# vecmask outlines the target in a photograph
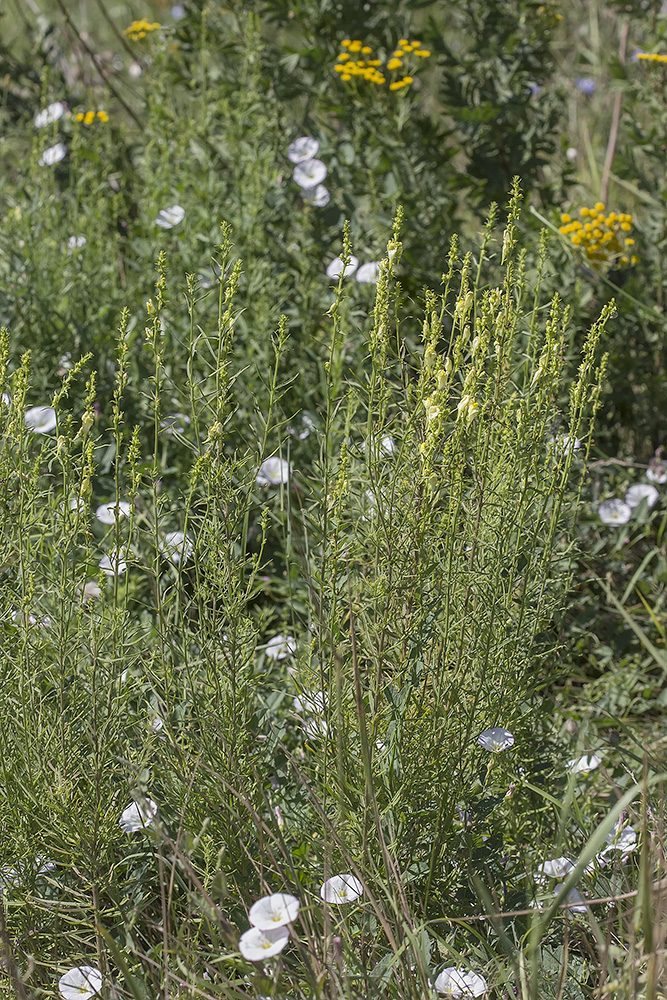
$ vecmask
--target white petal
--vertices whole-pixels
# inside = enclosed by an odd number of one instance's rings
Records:
[[[287,155],[291,162],[298,163],[315,157],[319,148],[319,142],[314,138],[309,136],[305,136],[296,139],[290,144]]]
[[[272,930],[264,931],[257,927],[252,927],[241,936],[239,943],[239,949],[244,958],[250,961],[263,961],[278,954],[289,941],[289,931],[286,925]]]
[[[624,524],[628,522],[632,515],[632,509],[628,504],[617,498],[613,498],[600,504],[598,511],[599,519],[605,524]]]
[[[61,996],[66,1000],[86,1000],[100,991],[103,981],[101,972],[97,968],[89,966],[74,967],[60,978],[58,986]]]
[[[173,205],[173,206],[160,210],[156,219],[156,225],[165,229],[170,229],[182,222],[185,216],[185,211],[183,207],[179,205]]]
[[[358,260],[355,256],[351,255],[345,267],[340,256],[331,261],[326,270],[327,276],[331,278],[338,278],[341,274],[346,277],[354,273],[358,265]]]
[[[45,150],[39,160],[39,165],[52,166],[59,162],[66,156],[67,150],[64,144],[59,142]]]
[[[364,263],[360,266],[356,274],[356,281],[360,283],[377,283],[379,275],[379,261],[373,261]]]
[[[140,802],[132,802],[124,809],[119,820],[119,824],[125,832],[130,833],[143,829],[152,823],[157,813],[157,806],[155,802],[148,797]]]
[[[290,467],[287,461],[281,458],[275,456],[265,460],[261,465],[256,475],[255,482],[260,485],[275,485],[288,484],[290,477]]]
[[[293,171],[293,178],[296,184],[305,189],[311,189],[321,184],[327,176],[327,167],[321,160],[315,159],[309,159],[298,164]]]
[[[510,731],[502,727],[493,727],[482,732],[478,738],[478,744],[490,752],[498,753],[513,746],[514,744],[514,736]]]
[[[41,128],[53,123],[61,118],[64,112],[64,104],[61,102],[55,102],[42,109],[35,117],[34,122],[35,128]]]
[[[55,429],[57,424],[56,411],[52,407],[44,406],[36,406],[27,410],[24,415],[24,420],[27,428],[35,433],[47,433]]]
[[[276,893],[262,898],[254,903],[250,910],[248,919],[253,926],[265,931],[289,924],[296,919],[300,906],[299,900],[291,894]]]
[[[363,892],[363,886],[359,879],[350,874],[343,874],[330,877],[321,887],[320,894],[322,899],[329,903],[340,904],[351,902],[355,900],[361,896]]]
[[[115,501],[100,505],[96,510],[96,517],[101,523],[109,525],[115,524],[116,520],[129,516],[131,509],[130,503],[125,501]]]

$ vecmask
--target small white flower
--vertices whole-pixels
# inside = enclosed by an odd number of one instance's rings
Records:
[[[623,859],[637,847],[637,834],[634,828],[629,825],[622,828],[620,820],[615,829],[611,832],[607,838],[607,844],[609,845],[600,852],[600,856],[616,851],[618,851]]]
[[[161,554],[172,562],[177,565],[182,561],[185,562],[191,557],[194,551],[194,543],[191,538],[180,531],[174,531],[165,534],[164,539],[161,541],[159,546]]]
[[[38,161],[40,165],[52,166],[63,160],[67,152],[66,146],[61,142],[59,142],[45,150]]]
[[[575,162],[578,156],[578,152],[577,148],[573,147],[568,147],[566,151],[566,157],[569,162]]]
[[[127,551],[122,548],[118,551],[114,550],[99,561],[99,566],[103,573],[109,576],[121,575],[125,573],[127,568]]]
[[[57,423],[56,412],[54,408],[47,406],[36,406],[29,409],[25,412],[24,419],[27,428],[33,432],[42,434],[47,433],[55,429]]]
[[[564,434],[559,432],[551,437],[548,442],[553,446],[554,450],[558,455],[567,456],[572,452],[576,452],[580,450],[582,444],[581,440],[568,434]]]
[[[119,520],[130,515],[131,509],[131,503],[124,501],[112,501],[97,507],[95,515],[97,520],[104,524],[110,525],[115,524],[117,519]]]
[[[326,703],[321,690],[310,694],[303,692],[293,699],[293,706],[296,712],[304,717],[303,729],[306,733],[315,737],[328,734],[328,726],[325,715]]]
[[[155,802],[148,797],[140,802],[131,802],[123,811],[119,820],[119,824],[124,831],[129,834],[142,829],[150,825],[153,821],[157,813],[157,806]]]
[[[282,660],[295,653],[297,645],[295,637],[289,636],[285,636],[278,634],[268,641],[265,647],[265,654],[269,659],[278,660]]]
[[[287,461],[281,458],[274,456],[263,461],[259,469],[255,478],[255,482],[259,485],[279,485],[289,483],[291,469]]]
[[[313,416],[309,411],[303,411],[300,417],[301,426],[300,430],[292,424],[288,425],[288,431],[290,435],[298,437],[301,440],[305,440],[313,432],[317,429],[317,425]]]
[[[321,887],[320,892],[321,898],[327,902],[339,905],[354,901],[362,895],[363,891],[363,886],[360,880],[351,874],[341,874],[332,877],[325,881]]]
[[[178,20],[182,19],[185,15],[185,10],[182,4],[174,4],[171,9],[171,15],[174,20]]]
[[[63,102],[54,102],[38,112],[34,120],[34,126],[37,128],[43,128],[53,123],[61,118],[65,109]]]
[[[628,504],[617,498],[613,498],[600,504],[598,511],[599,519],[605,524],[625,524],[630,520],[632,513],[632,509]]]
[[[364,263],[360,266],[356,274],[356,281],[360,283],[377,283],[379,275],[379,261],[373,261]]]
[[[667,463],[666,463],[659,459],[652,459],[649,467],[646,472],[646,478],[651,482],[660,485],[667,483]]]
[[[327,276],[331,278],[337,278],[341,276],[347,277],[354,273],[358,265],[358,260],[355,256],[351,255],[347,264],[345,266],[340,256],[331,261],[326,270]]]
[[[242,935],[239,941],[239,949],[244,958],[252,962],[262,961],[278,954],[287,945],[289,938],[289,930],[287,926],[282,926],[271,930],[263,930],[258,927],[252,927]]]
[[[576,913],[586,913],[588,909],[586,905],[583,905],[585,897],[575,888],[573,888],[567,893],[566,897],[567,909],[568,909]],[[560,890],[558,888],[553,891],[556,896]]]
[[[71,250],[81,248],[87,244],[87,240],[85,236],[81,235],[71,235],[68,240],[68,248]]]
[[[330,202],[330,193],[324,184],[317,184],[314,188],[303,189],[302,194],[303,200],[314,207],[324,207]]]
[[[155,221],[156,226],[165,229],[170,229],[181,223],[185,216],[185,211],[183,207],[179,205],[173,205],[173,206],[160,210]]]
[[[293,175],[293,179],[298,186],[304,189],[311,189],[321,184],[327,176],[327,168],[321,160],[317,159],[309,159],[301,162],[294,168]]]
[[[101,973],[97,968],[89,966],[74,967],[60,978],[58,985],[59,991],[64,1000],[86,1000],[98,993],[102,989],[103,978]]]
[[[300,906],[299,900],[291,894],[276,893],[263,897],[254,903],[249,912],[248,920],[251,924],[263,931],[270,930],[289,924],[296,919]]]
[[[315,138],[308,136],[297,138],[297,139],[291,143],[288,149],[288,157],[291,162],[298,163],[314,158],[318,152],[319,144]]]
[[[569,760],[566,765],[566,770],[571,774],[587,774],[594,770],[600,765],[601,761],[600,757],[595,754],[585,755]]]
[[[548,879],[563,880],[575,869],[575,863],[570,859],[563,856],[540,864],[537,869],[534,880],[540,884],[544,884]]]
[[[160,427],[167,435],[184,434],[187,428],[191,423],[191,418],[186,414],[179,412],[167,415],[160,423]]]
[[[634,508],[638,506],[645,499],[649,510],[659,501],[659,492],[656,487],[648,483],[639,483],[629,487],[625,496],[625,502],[629,507]]]
[[[513,746],[514,744],[514,736],[510,731],[502,727],[493,727],[482,732],[479,736],[477,741],[480,746],[489,751],[495,753],[499,753]]]
[[[102,591],[97,582],[89,579],[84,586],[82,593],[82,599],[84,604],[86,604],[93,600],[99,599],[102,595]]]
[[[455,998],[477,998],[482,996],[486,993],[488,988],[486,980],[481,976],[471,971],[464,972],[454,967],[448,967],[439,974],[434,984],[436,991]]]
[[[378,442],[380,454],[387,456],[392,455],[396,449],[395,441],[391,435],[384,435]],[[363,441],[361,445],[361,450],[364,454],[366,450],[366,441]]]

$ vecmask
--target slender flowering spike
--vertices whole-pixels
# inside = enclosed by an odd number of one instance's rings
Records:
[[[340,256],[331,261],[326,270],[327,276],[331,278],[338,278],[341,274],[344,278],[354,273],[358,265],[358,260],[355,256],[351,255],[346,266]]]
[[[645,499],[649,510],[658,502],[659,496],[659,492],[656,487],[648,483],[639,483],[629,487],[625,496],[625,503],[632,508],[636,507]]]
[[[478,738],[478,744],[488,751],[495,753],[500,753],[506,749],[511,748],[514,744],[514,735],[508,730],[501,727],[496,727],[483,731]]]
[[[322,183],[327,175],[327,169],[324,163],[318,159],[311,159],[303,161],[296,166],[293,172],[293,179],[301,188],[308,189],[314,188]]]
[[[632,515],[632,509],[630,505],[617,498],[602,502],[598,508],[598,514],[602,523],[611,525],[618,524],[624,524],[628,522]]]
[[[296,650],[296,641],[294,637],[278,634],[268,641],[265,647],[265,654],[270,659],[277,660],[281,660],[293,654]]]
[[[24,420],[27,428],[34,433],[45,434],[55,429],[57,424],[56,411],[52,407],[44,406],[36,406],[27,410],[24,415]]]
[[[124,831],[129,834],[145,828],[152,823],[157,813],[157,806],[155,802],[148,797],[140,802],[133,802],[128,805],[122,813],[118,823]]]
[[[239,949],[244,958],[254,962],[263,961],[276,955],[285,947],[289,939],[289,930],[286,925],[269,930],[263,930],[258,927],[254,926],[240,936]]]
[[[601,764],[601,759],[595,754],[582,756],[568,761],[566,765],[566,770],[571,774],[587,774],[596,769]]]
[[[66,155],[67,150],[64,144],[59,142],[45,150],[39,160],[39,165],[52,166],[63,160]]]
[[[276,893],[262,898],[254,903],[249,912],[249,920],[252,925],[263,931],[271,930],[289,924],[296,919],[300,906],[299,900],[291,894]]]
[[[265,460],[262,463],[256,475],[255,482],[259,485],[279,485],[289,483],[291,470],[287,461],[281,458],[275,456]]]
[[[316,186],[308,189],[303,189],[302,194],[303,200],[314,207],[324,207],[330,202],[330,194],[327,188],[321,183]]]
[[[377,283],[379,275],[379,261],[373,261],[362,264],[359,268],[356,274],[356,281],[360,283]]]
[[[534,881],[543,884],[549,879],[562,880],[566,878],[575,867],[574,863],[570,858],[561,857],[545,862],[538,866]]]
[[[65,109],[63,102],[54,102],[41,111],[35,116],[34,125],[37,128],[43,128],[53,123],[61,118]]]
[[[180,531],[174,531],[166,534],[159,545],[161,554],[172,562],[177,565],[182,561],[187,561],[192,555],[194,551],[194,543],[191,538]]]
[[[96,967],[86,966],[72,968],[61,977],[58,984],[59,991],[64,1000],[87,1000],[101,991],[103,979],[101,973]]]
[[[315,138],[308,136],[297,138],[297,139],[291,143],[288,149],[288,157],[290,161],[297,164],[307,160],[310,160],[316,157],[319,147],[319,143]]]
[[[185,216],[185,211],[183,207],[179,205],[173,205],[173,206],[160,210],[154,223],[159,227],[165,229],[170,229],[182,222]]]
[[[110,525],[115,524],[116,520],[119,520],[130,515],[131,509],[131,503],[124,501],[113,501],[100,505],[96,510],[96,515],[97,520],[104,524]]]
[[[488,990],[487,982],[483,977],[471,971],[465,972],[454,967],[448,967],[439,974],[434,984],[437,991],[453,998],[477,998],[483,996]]]
[[[320,892],[321,898],[327,902],[339,905],[353,901],[360,897],[363,893],[363,886],[360,880],[351,874],[340,874],[332,877],[323,883]]]

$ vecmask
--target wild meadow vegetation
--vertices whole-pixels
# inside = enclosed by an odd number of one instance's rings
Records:
[[[12,0],[0,15],[0,202],[0,574],[0,981],[3,997],[152,1000],[363,1000],[485,997],[489,1000],[657,1000],[666,996],[667,473],[667,5],[659,0],[366,0],[186,0],[182,3]]]

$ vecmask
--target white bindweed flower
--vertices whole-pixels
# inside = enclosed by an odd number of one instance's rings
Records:
[[[112,501],[97,507],[95,515],[97,520],[106,525],[113,525],[119,520],[130,515],[131,509],[131,503],[124,501]]]
[[[99,562],[99,566],[103,573],[109,576],[121,575],[125,573],[127,568],[127,551],[122,548],[119,550],[115,550],[103,557]]]
[[[160,423],[160,427],[167,435],[184,434],[187,428],[191,423],[191,418],[186,414],[180,412],[176,412],[166,416]]]
[[[566,770],[571,774],[587,774],[594,770],[600,765],[601,761],[600,757],[595,754],[585,755],[569,760],[566,765]]]
[[[485,978],[471,971],[463,971],[454,967],[448,967],[441,972],[436,979],[434,984],[437,991],[453,998],[477,998],[482,996],[487,992],[488,986]]]
[[[317,154],[319,147],[319,142],[314,138],[309,136],[305,136],[296,139],[290,144],[287,154],[290,161],[294,163],[300,163],[307,160],[313,159]]]
[[[314,207],[324,207],[330,202],[330,193],[324,184],[317,184],[315,187],[302,190],[302,196],[303,200]]]
[[[27,428],[34,433],[45,434],[55,429],[57,424],[56,411],[52,407],[46,406],[36,406],[27,410],[24,415],[24,420]]]
[[[71,250],[81,248],[87,244],[87,240],[85,236],[81,235],[71,235],[68,240],[68,249]]]
[[[270,930],[286,925],[294,921],[298,914],[300,906],[299,900],[291,894],[276,893],[263,897],[254,903],[250,909],[248,919],[251,924],[263,931]]]
[[[632,513],[632,509],[628,504],[617,498],[613,498],[600,504],[597,512],[602,523],[610,525],[620,524],[621,525],[626,523],[630,520]]]
[[[394,439],[391,435],[383,435],[376,444],[373,440],[372,451],[377,447],[378,450],[381,455],[390,456],[396,451],[396,445]],[[366,451],[366,441],[361,442],[361,450],[364,454]]]
[[[377,283],[379,275],[379,261],[371,261],[363,264],[359,267],[356,276],[356,281],[360,283]]]
[[[250,961],[257,962],[270,958],[278,954],[287,945],[289,938],[289,930],[287,926],[283,926],[270,930],[263,930],[258,927],[252,927],[242,935],[239,941],[239,949],[243,957]]]
[[[281,458],[274,456],[263,461],[259,469],[255,478],[255,482],[259,485],[279,485],[289,483],[291,470],[287,461]]]
[[[61,102],[54,102],[38,112],[34,120],[34,126],[37,128],[42,128],[54,123],[62,117],[66,106]]]
[[[646,478],[651,482],[660,485],[667,483],[667,463],[660,459],[656,458],[652,459],[646,472]]]
[[[586,913],[588,909],[586,905],[583,905],[585,897],[575,888],[572,888],[567,894],[565,900],[568,909],[576,913]],[[560,890],[555,888],[554,893],[556,896]]]
[[[322,183],[327,175],[327,168],[321,160],[317,159],[309,159],[301,162],[294,168],[293,174],[293,178],[296,184],[303,189],[311,189],[316,187]]]
[[[278,634],[268,641],[265,647],[265,654],[269,659],[276,660],[282,660],[295,653],[297,645],[296,640],[293,636]]]
[[[174,205],[159,211],[155,223],[159,227],[165,229],[170,229],[176,226],[182,222],[185,216],[185,211],[183,207],[179,205]]]
[[[303,727],[306,733],[313,736],[328,735],[328,726],[325,715],[326,709],[326,704],[322,691],[317,691],[311,694],[303,692],[293,699],[293,706],[296,712],[304,717]]]
[[[66,146],[61,142],[59,142],[43,151],[39,161],[39,165],[52,166],[63,160],[67,152]]]
[[[555,452],[559,455],[567,457],[570,453],[579,451],[582,444],[581,440],[571,435],[559,432],[551,437],[547,442],[553,446]]]
[[[578,151],[576,147],[568,147],[566,151],[566,157],[569,162],[576,162],[578,155]]]
[[[159,544],[160,551],[162,555],[176,565],[189,559],[192,555],[194,551],[194,543],[191,538],[180,531],[174,531],[166,534]]]
[[[129,834],[148,827],[153,821],[157,813],[157,806],[155,802],[148,797],[140,802],[131,802],[123,811],[119,820],[119,824],[124,831]]]
[[[495,753],[500,753],[506,749],[511,748],[514,744],[514,736],[510,731],[502,727],[493,727],[482,732],[479,736],[477,741],[480,746],[489,751]]]
[[[313,432],[317,430],[317,425],[312,413],[308,411],[303,411],[300,416],[301,427],[297,428],[292,424],[288,425],[288,431],[290,435],[298,437],[301,440],[305,440]]]
[[[325,881],[321,887],[320,892],[321,898],[327,902],[339,905],[353,901],[359,898],[363,893],[363,886],[360,880],[351,874],[341,874],[332,877]]]
[[[97,582],[93,580],[88,580],[84,586],[82,593],[82,600],[84,604],[86,604],[93,600],[96,600],[100,598],[102,594],[102,590]]]
[[[611,832],[607,838],[607,845],[600,853],[600,857],[616,851],[618,851],[623,859],[637,847],[637,834],[634,828],[629,825],[622,828],[620,820],[615,829]]]
[[[563,880],[574,870],[575,864],[571,859],[561,856],[561,857],[545,862],[539,865],[535,874],[535,881],[543,885],[548,879]]]
[[[103,978],[101,973],[97,968],[89,966],[79,966],[71,969],[60,978],[58,985],[59,991],[64,1000],[88,1000],[102,989]]]
[[[347,277],[354,273],[358,265],[358,260],[355,256],[351,255],[346,266],[344,265],[341,256],[337,257],[329,263],[326,269],[327,276],[333,279],[340,277],[340,276]]]
[[[656,487],[648,483],[639,483],[629,487],[625,496],[625,502],[629,507],[634,508],[638,506],[641,502],[645,500],[649,511],[659,501],[659,492]]]

